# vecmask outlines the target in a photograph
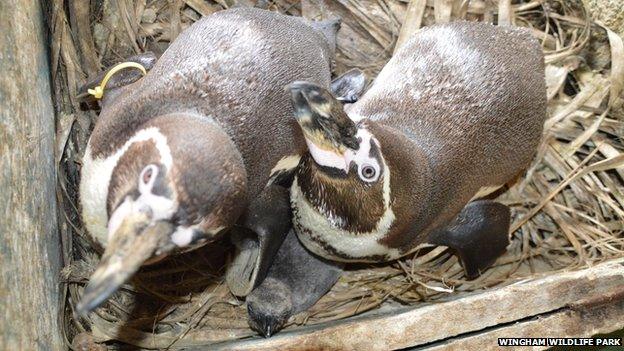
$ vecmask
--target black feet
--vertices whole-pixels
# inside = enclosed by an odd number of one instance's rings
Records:
[[[455,250],[462,263],[468,278],[473,279],[477,277],[486,269],[494,263],[498,257],[504,253],[509,242],[510,212],[508,207],[499,203],[488,200],[479,200],[470,203],[462,210],[449,226],[442,230],[433,234],[430,239],[432,244],[445,245]]]
[[[331,89],[332,93],[336,98],[344,103],[355,103],[363,93],[366,86],[367,79],[365,75],[361,70],[355,68],[348,71],[334,79],[331,84]]]
[[[291,227],[291,213],[287,189],[277,185],[270,185],[250,204],[246,212],[237,225],[232,231],[231,238],[237,249],[236,255],[226,274],[226,280],[232,293],[237,296],[246,296],[265,276],[278,250]]]

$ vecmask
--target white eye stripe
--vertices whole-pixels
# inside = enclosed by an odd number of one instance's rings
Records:
[[[345,157],[347,160],[347,164],[351,164],[352,161],[357,165],[358,175],[363,181],[370,182],[374,182],[378,180],[381,172],[381,167],[377,159],[370,156],[371,146],[373,142],[378,145],[372,134],[365,129],[360,128],[356,135],[358,138],[360,147],[357,151],[347,150]],[[372,167],[376,173],[371,178],[364,176],[363,171],[367,167]]]
[[[141,206],[146,206],[150,208],[152,212],[153,220],[168,219],[174,214],[177,209],[177,204],[175,201],[164,196],[156,195],[153,192],[154,185],[159,173],[158,166],[151,164],[144,168],[139,177],[139,190],[140,196],[135,201],[134,205],[137,209]],[[147,171],[152,173],[147,183],[144,182]]]
[[[171,236],[171,241],[179,247],[183,247],[187,246],[192,242],[194,235],[194,229],[188,227],[180,226]]]
[[[361,127],[356,134],[359,144],[358,150],[347,149],[342,155],[333,151],[324,150],[315,145],[314,143],[306,138],[308,149],[315,162],[319,165],[326,167],[338,169],[348,173],[350,169],[351,164],[355,162],[358,177],[364,181],[369,182],[375,182],[379,179],[382,172],[382,167],[378,159],[370,155],[373,143],[379,149],[379,143],[370,132]],[[370,176],[364,176],[364,170],[369,166],[374,170]]]
[[[339,169],[348,172],[348,167],[349,163],[346,160],[346,155],[344,156],[338,154],[332,151],[327,151],[322,149],[318,147],[312,142],[306,139],[309,151],[316,163],[322,166]]]

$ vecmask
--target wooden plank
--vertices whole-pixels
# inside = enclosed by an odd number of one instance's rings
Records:
[[[424,305],[410,310],[392,311],[381,314],[356,317],[322,326],[312,326],[289,332],[284,332],[268,339],[253,338],[242,342],[221,344],[221,350],[270,350],[277,349],[300,350],[335,349],[348,350],[374,350],[397,349],[427,344],[506,323],[510,323],[562,309],[584,300],[599,299],[604,296],[609,296],[621,290],[624,285],[624,258],[574,272],[565,272],[518,282],[504,287],[470,295],[445,302]]]
[[[425,349],[431,351],[500,350],[497,339],[514,337],[519,338],[552,338],[575,337],[590,337],[597,334],[605,334],[624,328],[624,298],[612,303],[595,306],[589,306],[585,308],[565,308],[557,312],[538,316],[527,321],[488,330],[474,335],[451,339]],[[528,347],[505,347],[504,350],[526,350]],[[532,346],[531,350],[538,350],[547,349],[547,346]]]
[[[56,180],[54,157],[55,121],[51,99],[50,78],[47,54],[48,45],[41,2],[37,0],[1,0],[0,6],[0,236],[0,333],[0,350],[59,350],[64,349],[59,326],[59,293],[60,245],[57,228],[55,188]]]

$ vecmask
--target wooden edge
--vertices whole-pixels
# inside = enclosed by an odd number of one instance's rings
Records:
[[[582,301],[591,301],[615,294],[624,287],[624,257],[589,268],[577,271],[559,273],[522,281],[500,288],[473,294],[450,301],[427,305],[407,310],[395,311],[374,315],[368,314],[322,325],[316,325],[282,333],[268,339],[255,338],[215,345],[217,350],[273,350],[277,349],[300,350],[338,349],[343,350],[378,350],[397,349],[420,345],[426,345],[460,335],[553,312],[575,305]]]
[[[618,300],[611,303],[570,308],[566,308],[529,318],[525,321],[489,328],[481,332],[467,336],[454,338],[431,345],[425,349],[430,351],[499,350],[498,338],[554,338],[577,337],[590,337],[597,334],[605,334],[624,328],[624,294],[620,294]],[[527,346],[505,347],[505,350],[526,350]],[[532,350],[541,350],[549,348],[549,345],[530,346]]]
[[[53,1],[29,0],[0,0],[0,170],[0,309],[0,350],[27,350],[32,351],[63,350],[65,345],[61,325],[61,303],[63,295],[59,278],[62,262],[62,250],[57,219],[66,212],[57,210],[57,178],[55,158],[56,142],[56,117],[52,97],[55,92],[51,87],[49,27],[46,18]]]

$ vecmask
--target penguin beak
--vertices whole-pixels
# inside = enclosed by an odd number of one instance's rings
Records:
[[[333,98],[329,92],[315,84],[303,81],[296,81],[286,86],[286,90],[291,92],[292,103],[295,110],[295,117],[299,122],[304,122],[308,119],[318,118],[320,116],[328,117],[331,113],[331,103]]]
[[[308,145],[310,152],[317,163],[321,165],[348,170],[348,164],[344,154],[348,149],[358,149],[359,145],[356,137],[357,129],[354,122],[344,112],[342,103],[335,98],[329,91],[313,83],[298,81],[286,86],[286,90],[290,91],[292,104],[294,109],[296,119],[302,130]]]
[[[85,316],[109,298],[123,284],[148,260],[153,257],[157,250],[161,251],[170,244],[170,236],[173,231],[173,226],[169,223],[164,221],[152,222],[148,214],[141,212],[129,214],[122,222],[118,229],[112,235],[99,265],[96,269],[84,291],[82,298],[77,307],[77,311],[81,316]]]

